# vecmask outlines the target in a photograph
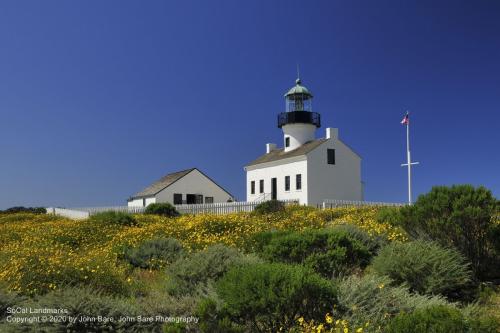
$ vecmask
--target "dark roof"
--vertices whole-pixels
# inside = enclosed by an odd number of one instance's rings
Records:
[[[149,186],[143,190],[135,194],[132,198],[143,197],[147,197],[155,195],[178,180],[186,175],[197,168],[192,168],[190,169],[184,170],[168,174],[163,177]]]
[[[305,155],[316,148],[323,143],[327,141],[327,139],[321,139],[310,141],[293,150],[284,153],[284,149],[277,149],[263,155],[246,165],[249,166],[280,160],[292,157],[295,157]]]

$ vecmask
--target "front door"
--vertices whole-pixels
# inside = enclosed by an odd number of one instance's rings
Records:
[[[271,181],[271,199],[273,200],[277,200],[277,178],[272,178]]]

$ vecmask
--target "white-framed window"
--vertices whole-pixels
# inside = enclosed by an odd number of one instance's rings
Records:
[[[290,176],[285,176],[285,191],[290,191]]]
[[[296,190],[301,190],[302,188],[302,181],[301,174],[297,174],[296,177]]]

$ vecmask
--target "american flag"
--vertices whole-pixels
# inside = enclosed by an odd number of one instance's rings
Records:
[[[401,124],[406,125],[410,124],[409,123],[409,114],[408,111],[401,122]]]

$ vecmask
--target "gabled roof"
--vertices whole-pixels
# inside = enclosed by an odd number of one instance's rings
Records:
[[[195,168],[188,169],[172,173],[166,175],[143,190],[133,195],[130,199],[142,198],[154,196],[177,181],[193,171],[196,170],[211,181],[225,192],[232,198],[234,198],[232,194],[227,191],[219,185],[209,177],[198,169]]]
[[[305,155],[311,151],[315,149],[323,143],[328,140],[323,138],[324,139],[313,140],[308,142],[293,150],[286,152],[282,149],[277,149],[270,152],[261,156],[255,160],[246,165],[249,166],[280,160],[292,157],[295,157]]]
[[[197,168],[192,168],[190,169],[184,170],[168,174],[164,176],[160,179],[152,184],[141,191],[135,194],[132,198],[153,196],[172,184]]]

